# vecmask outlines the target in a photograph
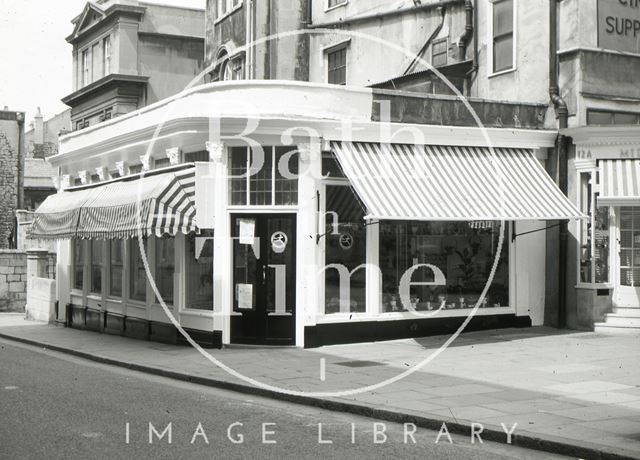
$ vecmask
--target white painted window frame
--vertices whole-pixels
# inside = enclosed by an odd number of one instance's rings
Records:
[[[497,72],[493,72],[494,66],[494,55],[493,28],[494,4],[507,0],[489,0],[489,8],[487,22],[488,26],[487,45],[487,54],[488,58],[487,67],[487,73],[489,78],[498,76],[514,72],[517,70],[517,55],[518,33],[518,0],[513,0],[513,60],[511,68],[502,70]]]

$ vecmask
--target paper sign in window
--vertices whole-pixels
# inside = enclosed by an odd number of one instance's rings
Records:
[[[236,284],[237,298],[238,303],[237,306],[238,310],[249,310],[253,309],[253,301],[252,297],[253,291],[253,284],[245,284],[239,283]]]
[[[251,245],[254,244],[255,234],[255,220],[251,219],[239,219],[239,240],[240,244],[247,244]]]

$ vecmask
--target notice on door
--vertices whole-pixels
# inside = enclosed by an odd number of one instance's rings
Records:
[[[239,219],[239,240],[240,244],[244,244],[253,245],[255,237],[255,219]]]
[[[599,48],[625,52],[640,53],[640,0],[598,0],[598,44]]]
[[[237,306],[238,310],[253,310],[253,300],[252,296],[253,292],[253,284],[247,284],[237,283],[236,286],[236,295],[238,303]]]

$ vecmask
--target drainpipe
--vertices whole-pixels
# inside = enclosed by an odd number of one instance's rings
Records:
[[[474,35],[474,6],[472,0],[466,0],[464,8],[465,8],[465,16],[466,20],[464,33],[460,37],[458,43],[459,60],[462,61],[466,58],[466,50],[469,42]]]
[[[550,0],[549,25],[550,29],[549,52],[549,95],[558,119],[559,131],[564,130],[568,125],[568,111],[567,104],[560,95],[558,79],[558,60],[557,55],[558,41],[557,0]],[[568,220],[560,221],[559,262],[559,293],[558,316],[558,328],[566,328],[567,304],[567,264]],[[567,196],[568,149],[567,138],[560,133],[557,139],[558,175],[558,185],[563,194]]]

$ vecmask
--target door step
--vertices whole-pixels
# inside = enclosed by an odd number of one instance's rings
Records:
[[[609,326],[625,327],[636,328],[640,331],[640,317],[636,316],[630,316],[624,315],[617,313],[610,313],[605,315],[605,319],[604,323]]]
[[[594,331],[598,333],[624,334],[633,334],[640,335],[640,328],[636,327],[614,326],[607,323],[596,323],[594,326]]]
[[[614,307],[614,313],[617,315],[628,317],[636,317],[640,318],[640,308],[638,307]]]

